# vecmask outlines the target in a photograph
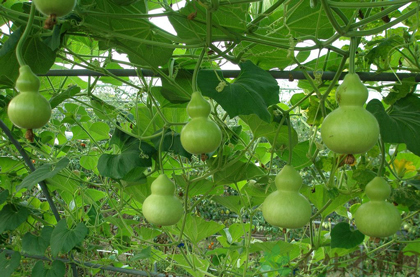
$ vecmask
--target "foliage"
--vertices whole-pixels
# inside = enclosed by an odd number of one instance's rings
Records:
[[[373,114],[380,126],[380,139],[373,148],[362,153],[336,154],[327,149],[320,135],[324,119],[339,107],[335,95],[343,72],[372,73],[418,73],[420,69],[418,0],[389,1],[313,0],[264,1],[214,0],[210,1],[78,0],[73,11],[62,17],[46,17],[37,11],[30,32],[23,42],[21,57],[40,79],[40,92],[52,108],[52,116],[47,125],[34,131],[33,141],[25,140],[24,131],[13,125],[7,114],[9,102],[19,93],[15,89],[20,67],[16,49],[29,20],[33,1],[7,0],[0,5],[2,32],[0,36],[0,145],[0,270],[3,276],[73,276],[73,264],[83,276],[109,276],[98,267],[105,265],[121,270],[130,268],[164,276],[322,276],[334,272],[368,275],[373,272],[391,276],[417,274],[417,260],[420,253],[419,233],[420,145],[420,101],[414,74],[391,82],[367,81],[361,84],[377,95],[361,108]],[[301,193],[310,203],[312,215],[303,228],[291,230],[270,226],[262,216],[262,202],[276,190],[275,176],[287,164],[292,165],[303,178]],[[379,239],[365,236],[356,229],[354,217],[361,204],[369,201],[364,192],[366,185],[376,176],[383,176],[393,190],[387,200],[402,217],[402,225],[395,235]],[[207,120],[222,132],[222,140],[217,149],[208,153],[191,154],[181,144],[182,128],[191,120],[185,109],[193,92],[201,92],[210,104]],[[162,173],[173,180],[176,189],[170,198],[183,203],[182,219],[176,225],[160,226],[148,222],[142,214],[143,202],[150,196],[152,182]],[[102,76],[44,76],[51,70],[81,69],[90,69]],[[270,73],[290,69],[290,83],[278,83]],[[119,76],[122,68],[135,69],[136,77]],[[225,68],[237,68],[238,75],[234,77]],[[294,81],[295,74],[304,75],[304,80]],[[289,95],[286,88],[292,84],[296,87]]]

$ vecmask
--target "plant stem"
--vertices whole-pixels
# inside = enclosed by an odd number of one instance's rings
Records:
[[[35,15],[35,11],[36,9],[34,4],[32,2],[31,6],[29,18],[26,26],[25,30],[20,38],[18,43],[16,47],[16,55],[19,65],[22,66],[26,65],[26,63],[24,60],[22,52],[23,46],[23,45],[31,30],[31,27],[33,23]]]
[[[355,57],[357,49],[359,39],[355,37],[351,37],[349,55],[349,73],[354,74],[355,72]]]

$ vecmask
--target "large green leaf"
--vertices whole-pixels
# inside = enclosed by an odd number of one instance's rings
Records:
[[[411,94],[399,100],[393,104],[387,113],[384,108],[383,104],[379,100],[375,99],[371,100],[366,107],[376,118],[379,124],[381,137],[385,143],[404,143],[407,145],[407,149],[420,157],[420,144],[418,140],[420,136],[420,100],[418,96]]]
[[[288,2],[287,8],[284,12],[286,19],[285,24],[285,28],[290,30],[294,37],[298,37],[304,35],[309,35],[314,36],[320,39],[326,39],[333,35],[335,31],[332,26],[325,12],[323,5],[318,1],[317,5],[311,7],[311,1],[292,0]]]
[[[68,253],[72,249],[79,244],[83,242],[84,239],[88,233],[88,230],[84,223],[79,223],[72,229],[68,229],[66,220],[62,218],[57,224],[52,232],[50,242],[52,255],[55,257],[61,252],[64,253]]]
[[[186,220],[184,231],[184,235],[185,235],[190,239],[192,243],[196,244],[202,240],[212,235],[213,235],[222,230],[225,226],[216,222],[211,221],[207,221],[199,217],[193,216],[188,213]],[[182,220],[178,224],[179,228],[181,228]]]
[[[102,41],[102,47],[111,48],[115,48],[128,54],[129,60],[134,64],[150,66],[158,66],[166,64],[172,55],[173,47],[163,47],[156,44],[156,43],[172,44],[172,41],[159,34],[166,32],[161,30],[150,22],[147,18],[141,17],[136,17],[135,15],[148,13],[145,5],[145,1],[138,1],[130,5],[124,6],[115,4],[111,1],[99,1],[87,0],[84,6],[86,8],[81,10],[80,14],[83,18],[83,27],[96,36],[97,39]],[[89,14],[93,12],[100,15]],[[108,14],[104,17],[102,14]]]
[[[284,125],[280,126],[278,122],[274,122],[268,123],[262,120],[256,115],[249,115],[245,116],[241,116],[241,118],[250,128],[256,138],[265,137],[276,150],[281,150],[289,147],[289,143],[288,126]],[[292,134],[292,146],[295,146],[298,142],[298,135],[296,131],[292,128],[291,132]]]
[[[180,9],[179,13],[175,13],[169,16],[168,19],[176,31],[179,37],[190,40],[197,37],[197,41],[204,41],[207,35],[206,16],[206,9],[200,5],[198,5],[194,2],[188,2],[184,8]],[[212,19],[214,23],[212,30],[211,29],[213,38],[224,37],[228,36],[230,31],[224,31],[227,29],[238,33],[242,33],[247,29],[247,24],[250,20],[250,17],[248,13],[249,4],[244,4],[219,6],[217,10],[212,13]]]
[[[53,228],[49,226],[45,226],[42,230],[40,236],[36,236],[32,234],[29,232],[24,235],[22,239],[22,247],[23,251],[29,254],[36,255],[44,255],[45,250],[47,249],[50,244],[50,240],[53,229]]]
[[[56,260],[55,259],[52,263],[50,268],[48,268],[44,267],[44,262],[42,261],[38,261],[33,268],[31,277],[64,277],[66,273],[66,269],[65,265],[62,261]]]
[[[74,96],[79,93],[80,93],[81,90],[80,87],[76,86],[71,86],[59,94],[53,96],[49,101],[52,109],[53,109],[66,100]]]
[[[0,234],[8,230],[14,230],[20,226],[20,225],[26,221],[29,215],[29,210],[23,206],[19,206],[11,204],[6,204],[0,212]]]
[[[238,161],[230,165],[226,166],[219,170],[214,174],[214,181],[217,185],[237,183],[243,180],[247,180],[265,175],[266,173],[261,169],[252,163],[247,163],[242,161]],[[217,166],[219,161],[215,158],[211,166]]]
[[[162,147],[161,149],[162,151],[171,152],[175,154],[178,154],[185,157],[189,159],[193,156],[185,150],[182,145],[180,139],[180,134],[168,128],[163,136],[163,142],[162,140],[162,136],[157,137],[153,139],[152,140],[153,143],[156,149],[160,149],[159,148],[162,143]]]
[[[312,160],[311,162],[310,158],[314,153],[316,149],[316,145],[312,143],[312,146],[310,146],[310,142],[311,141],[308,140],[301,142],[294,146],[293,149],[291,165],[296,169],[298,170],[308,166],[312,165]],[[289,154],[289,150],[287,147],[279,156],[283,161],[288,161]]]
[[[341,222],[334,226],[334,227],[331,231],[331,247],[334,248],[344,248],[349,249],[354,247],[358,245],[363,242],[365,236],[359,231],[358,230],[352,231],[349,224],[345,222]]]
[[[279,102],[279,88],[275,79],[268,73],[255,65],[250,61],[239,64],[241,71],[239,77],[232,83],[226,82],[226,86],[220,92],[215,89],[219,86],[220,80],[224,80],[220,72],[216,74],[212,71],[200,71],[198,77],[198,85],[204,95],[212,98],[224,108],[231,118],[240,115],[246,115],[255,114],[263,120],[267,122],[271,122],[271,115],[267,108],[271,105],[275,104]]]
[[[138,139],[127,134],[116,128],[112,136],[110,143],[118,146],[121,150],[120,154],[104,154],[99,158],[98,167],[99,172],[102,176],[109,177],[116,179],[122,179],[128,172],[137,167],[147,167],[152,165],[152,155],[157,151],[151,146],[144,142],[140,142]]]
[[[24,43],[22,51],[23,57],[26,62],[31,68],[34,73],[39,74],[45,74],[55,62],[56,53],[37,36],[30,36]],[[15,49],[18,41],[21,35],[21,29],[17,28],[12,34],[0,50],[0,64],[3,64],[0,68],[0,84],[9,87],[13,86],[19,74],[19,65],[16,56]]]
[[[18,191],[23,188],[27,188],[29,190],[35,185],[40,182],[46,179],[54,177],[56,175],[62,170],[69,164],[69,159],[65,158],[64,158],[59,161],[59,162],[52,164],[45,164],[40,167],[23,179],[22,183],[18,185],[16,189]]]
[[[15,252],[12,254],[10,259],[8,259],[5,252],[1,252],[3,253],[0,253],[0,268],[1,276],[4,277],[8,277],[12,275],[19,266],[21,257],[19,253],[20,252]]]

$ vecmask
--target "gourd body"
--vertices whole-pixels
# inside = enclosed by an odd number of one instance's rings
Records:
[[[76,0],[33,0],[33,2],[38,10],[38,11],[47,16],[54,15],[57,17],[61,17],[66,15],[70,13],[74,8],[76,4]]]
[[[277,191],[272,192],[265,200],[262,206],[262,210],[263,216],[268,223],[277,227],[294,229],[303,227],[309,222],[312,211],[310,204],[306,198],[298,192],[302,184],[302,179],[298,172],[290,165],[286,165],[279,173],[276,177],[275,180]]]
[[[356,212],[355,217],[355,223],[360,232],[371,237],[386,237],[395,234],[400,228],[402,222],[400,214],[397,208],[392,204],[384,200],[389,196],[391,191],[389,186],[383,178],[379,177],[375,177],[366,187],[365,192],[371,201],[361,205]]]
[[[367,100],[368,94],[367,89],[360,80],[357,74],[348,73],[345,77],[342,84],[337,88],[336,99],[340,107],[327,115],[322,124],[321,131],[322,140],[329,149],[337,153],[344,154],[357,154],[366,152],[375,145],[379,137],[379,125],[375,117],[369,112],[362,107]]]
[[[143,214],[147,221],[156,225],[163,226],[173,225],[177,223],[181,218],[183,214],[183,208],[181,203],[178,198],[174,194],[175,189],[174,185],[166,175],[161,174],[151,185],[151,194],[144,200],[142,208]]]
[[[34,74],[29,66],[26,65],[19,68],[19,76],[16,82],[16,88],[20,93],[12,99],[9,103],[7,111],[9,118],[13,124],[20,128],[29,129],[34,129],[43,127],[49,120],[51,116],[51,107],[48,101],[39,93],[40,83],[38,77]]]
[[[220,129],[217,124],[210,120],[208,117],[210,113],[210,105],[202,96],[200,92],[194,92],[190,102],[187,107],[187,112],[192,119],[181,129],[181,143],[186,151],[192,154],[197,154],[210,153],[216,150],[221,143],[222,137]]]

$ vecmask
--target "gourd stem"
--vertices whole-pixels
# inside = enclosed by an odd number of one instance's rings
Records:
[[[25,41],[31,30],[31,27],[33,23],[35,15],[35,11],[36,9],[34,4],[32,2],[31,6],[29,18],[24,32],[23,33],[17,44],[16,49],[16,55],[19,65],[22,66],[26,65],[26,63],[24,60],[22,52],[23,45]]]
[[[351,37],[349,53],[349,73],[355,73],[355,57],[359,40],[359,38],[355,37]]]
[[[381,154],[382,154],[380,167],[379,167],[378,171],[377,176],[380,177],[383,175],[383,168],[384,170],[386,160],[385,159],[386,154],[385,151],[385,147],[384,143],[381,138],[378,141],[380,148]]]
[[[291,165],[292,161],[292,154],[293,150],[292,139],[292,128],[291,123],[290,116],[288,113],[286,119],[287,120],[288,128],[288,133],[289,145],[289,150],[288,165]]]
[[[192,88],[193,92],[199,92],[198,87],[197,81],[198,75],[199,70],[200,70],[203,58],[207,48],[203,48],[198,59],[193,73],[192,80]],[[201,95],[201,92],[200,93]]]

